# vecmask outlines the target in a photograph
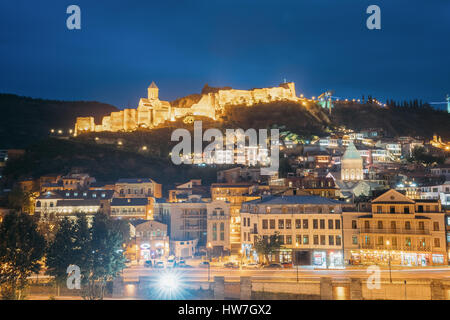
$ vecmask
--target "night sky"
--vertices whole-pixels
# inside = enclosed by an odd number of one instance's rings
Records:
[[[0,6],[0,92],[43,98],[71,100],[95,100],[110,103],[119,107],[136,106],[140,97],[146,96],[146,88],[154,80],[160,89],[160,98],[169,101],[188,94],[199,92],[205,83],[214,86],[228,86],[241,89],[276,86],[285,79],[296,83],[297,94],[304,93],[307,97],[316,96],[328,89],[335,89],[335,96],[352,99],[371,94],[379,99],[422,99],[426,101],[444,101],[445,95],[450,92],[450,0],[371,1],[359,0],[311,0],[273,1],[257,0],[118,1],[88,0],[59,1],[2,0]],[[75,3],[81,7],[81,30],[67,30],[66,25],[66,7]],[[381,7],[381,30],[367,30],[366,25],[366,9],[371,3]]]

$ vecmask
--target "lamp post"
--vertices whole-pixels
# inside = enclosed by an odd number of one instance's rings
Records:
[[[210,275],[211,277],[210,272],[211,274],[210,270],[211,256],[211,255],[210,251],[212,246],[210,241],[207,246],[208,246],[207,250],[208,256],[208,283],[210,280]]]
[[[296,272],[297,284],[299,281],[298,266],[299,263],[298,263],[297,259],[295,259],[296,263]],[[299,243],[297,242],[296,241],[296,245],[297,249],[299,247]]]
[[[240,270],[242,270],[243,256],[243,250],[241,249],[239,250],[240,256]]]
[[[389,271],[390,283],[392,283],[391,265],[391,257],[389,245],[390,245],[390,241],[388,240],[387,239],[386,244],[388,247],[388,261]]]

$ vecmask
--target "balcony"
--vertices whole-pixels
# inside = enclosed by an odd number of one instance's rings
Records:
[[[382,244],[381,245],[377,244],[361,244],[360,247],[362,249],[380,250],[393,251],[431,251],[431,247],[429,246],[412,245],[410,246],[402,245],[404,246],[398,245],[389,245],[389,246]]]
[[[208,215],[208,220],[229,220],[230,217],[226,215]]]
[[[430,231],[428,230],[422,229],[424,230],[416,229],[417,230],[409,229],[411,230],[397,228],[393,229],[388,229],[368,228],[361,228],[361,229],[360,233],[381,234],[395,234],[416,235],[430,235]]]

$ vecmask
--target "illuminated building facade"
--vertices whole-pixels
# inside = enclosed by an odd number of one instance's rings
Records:
[[[242,248],[246,257],[251,259],[258,260],[258,255],[254,249],[255,242],[261,239],[266,239],[278,232],[281,237],[282,249],[270,259],[281,262],[292,262],[296,255],[300,265],[310,265],[321,268],[337,268],[343,266],[342,218],[341,220],[342,202],[318,196],[267,196],[259,200],[255,200],[243,203],[241,211],[241,224]]]
[[[391,189],[372,201],[371,213],[343,213],[345,241],[345,260],[352,264],[388,264],[390,259],[392,265],[416,266],[442,265],[447,264],[445,221],[440,202],[436,200],[413,200],[396,191]]]
[[[231,254],[238,254],[241,247],[241,217],[240,213],[241,205],[243,202],[261,198],[258,194],[252,192],[252,185],[245,183],[234,183],[230,184],[224,183],[215,183],[211,185],[211,199],[214,201],[221,200],[229,203],[230,207],[230,236]]]

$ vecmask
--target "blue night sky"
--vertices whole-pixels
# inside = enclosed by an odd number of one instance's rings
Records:
[[[159,87],[161,99],[168,100],[200,91],[204,84],[245,89],[278,85],[285,78],[296,83],[297,94],[303,93],[307,96],[316,96],[328,89],[336,90],[335,97],[360,98],[362,94],[371,94],[379,99],[407,99],[418,98],[427,101],[444,101],[445,95],[450,92],[450,0],[373,1],[357,0],[271,0],[244,0],[234,1],[212,0],[116,1],[112,0],[32,1],[15,0],[0,2],[0,92],[44,98],[72,100],[95,100],[110,103],[120,108],[137,105],[139,98],[146,95],[146,89],[153,79]],[[72,4],[80,5],[82,29],[71,31],[66,28],[66,8]],[[366,9],[371,3],[381,7],[381,30],[367,30],[366,25]]]

